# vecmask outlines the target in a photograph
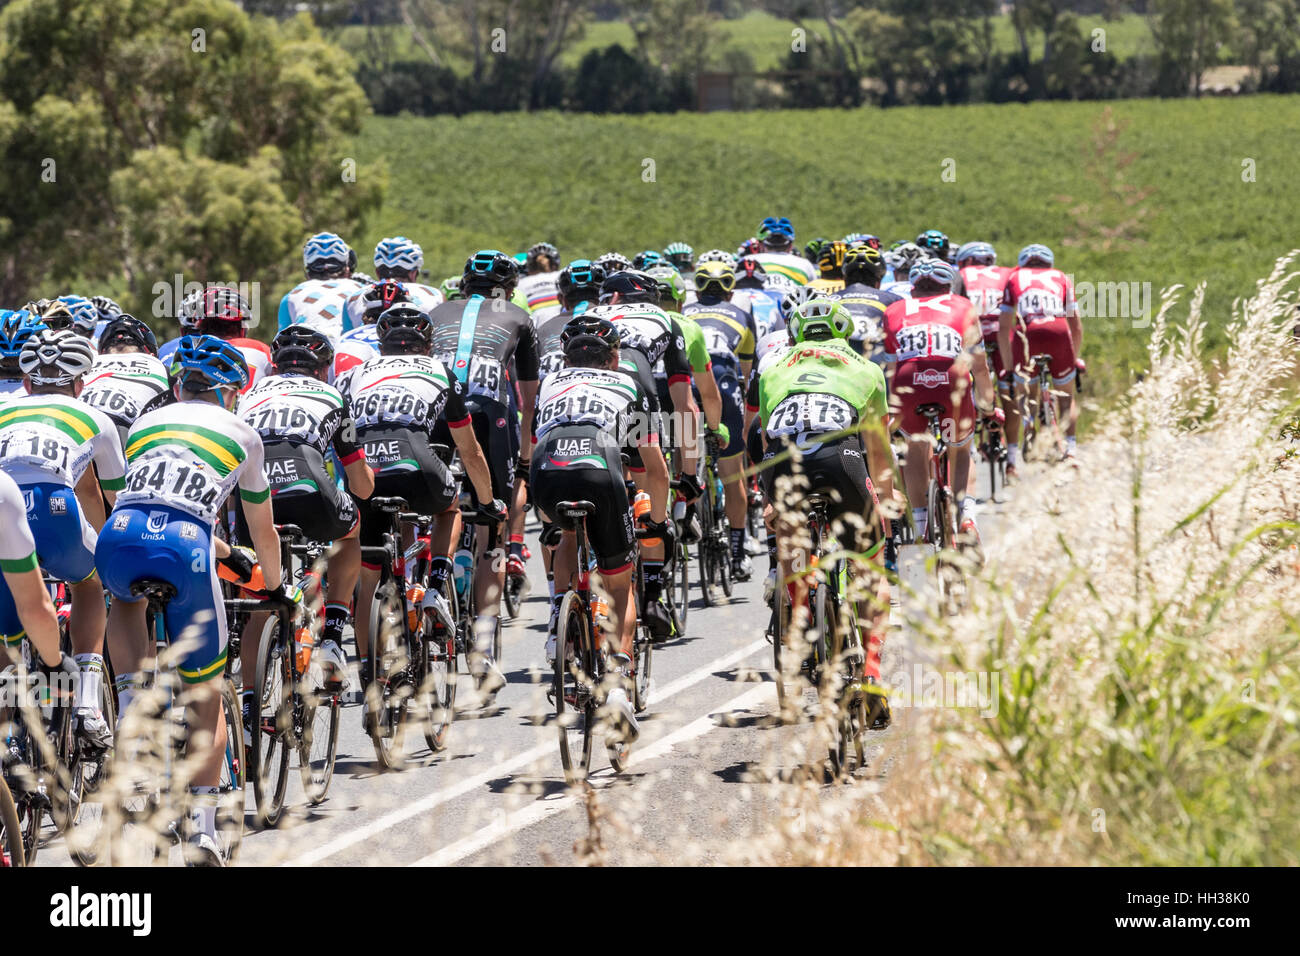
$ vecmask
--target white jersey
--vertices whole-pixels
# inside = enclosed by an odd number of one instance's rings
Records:
[[[105,489],[115,491],[121,488],[124,472],[123,451],[117,427],[106,414],[69,396],[54,394],[39,394],[15,398],[0,408],[0,467],[19,483],[53,482],[74,488],[93,460],[96,465],[100,482]]]
[[[170,400],[170,380],[167,368],[160,360],[146,353],[98,355],[84,379],[84,387],[80,397],[81,401],[104,412],[124,432],[133,422],[157,403],[162,404]]]
[[[755,349],[755,372],[760,374],[780,359],[790,347],[789,332],[783,328],[776,331],[770,332],[759,339]]]
[[[263,442],[257,432],[240,418],[216,404],[203,401],[189,401],[170,404],[143,416],[131,427],[126,440],[127,471],[124,489],[118,494],[117,509],[162,506],[178,509],[201,520],[211,529],[219,508],[237,485],[242,499],[253,504],[267,500],[269,487],[264,470]]]
[[[761,252],[748,257],[760,262],[768,276],[778,280],[783,279],[796,285],[804,285],[820,276],[817,267],[803,256],[791,253]]]
[[[0,407],[11,399],[27,394],[21,377],[16,379],[0,379]]]
[[[361,283],[351,278],[332,278],[328,279],[306,279],[283,296],[279,309],[278,328],[282,330],[290,325],[301,324],[321,332],[334,341],[341,335],[345,328],[347,299],[363,287]]]
[[[351,423],[347,403],[336,388],[311,376],[293,372],[267,376],[239,399],[236,414],[258,432],[264,442],[282,441],[314,447],[323,457],[328,454],[336,434]]]
[[[438,420],[445,414],[450,424],[456,425],[468,418],[464,403],[464,386],[459,380],[449,376],[444,365],[436,358],[420,355],[391,355],[372,358],[348,372],[338,382],[341,393],[350,403],[358,431],[379,427],[410,429],[431,433]]]
[[[34,539],[28,523],[24,495],[12,478],[0,470],[0,571],[7,573],[18,573],[36,569],[38,565],[36,560]]]
[[[336,346],[333,375],[336,380],[352,368],[380,355],[379,349],[377,325],[371,322],[349,330],[342,335]]]
[[[907,298],[913,298],[911,282],[905,279],[885,283],[880,287],[881,291],[888,292]]]
[[[521,277],[518,282],[516,291],[527,300],[527,306],[535,328],[561,312],[562,308],[559,297],[559,271],[547,273],[537,273]]]
[[[445,297],[441,291],[425,284],[398,280],[392,280],[400,282],[407,293],[411,305],[418,309],[427,313],[445,301]],[[365,326],[364,307],[364,293],[368,286],[363,286],[348,296],[344,311],[343,332],[345,333]]]
[[[536,439],[540,444],[552,429],[565,425],[584,425],[618,438],[619,444],[638,423],[628,415],[641,415],[642,432],[649,433],[652,406],[634,376],[618,371],[601,369],[568,367],[547,376],[538,393],[535,426]]]

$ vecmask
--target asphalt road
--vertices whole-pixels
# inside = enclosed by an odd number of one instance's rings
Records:
[[[730,603],[706,609],[696,585],[685,637],[656,648],[651,703],[626,772],[615,776],[599,748],[591,790],[566,786],[545,690],[549,676],[543,653],[548,604],[540,559],[534,555],[529,572],[535,586],[517,620],[504,625],[503,667],[510,681],[490,709],[465,709],[470,684],[464,676],[448,749],[437,756],[413,742],[409,768],[399,772],[379,772],[355,696],[343,709],[336,773],[326,800],[316,808],[306,807],[296,766],[290,776],[289,805],[277,829],[257,831],[251,814],[238,865],[388,865],[632,863],[706,863],[718,861],[742,841],[766,838],[799,814],[792,790],[825,801],[869,792],[890,768],[879,752],[884,741],[904,735],[915,712],[896,708],[893,728],[870,734],[866,765],[845,783],[832,780],[813,705],[799,720],[779,721],[761,588],[767,558],[758,556],[753,581],[737,585]],[[882,670],[886,676],[925,660],[910,638],[915,617],[929,612],[922,558],[915,551],[904,555],[904,579],[919,595],[896,602]],[[49,832],[37,862],[43,865],[68,865],[68,855]],[[983,523],[986,545],[1001,506],[986,507]]]

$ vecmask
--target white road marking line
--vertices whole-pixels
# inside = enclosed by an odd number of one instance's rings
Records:
[[[471,777],[393,810],[370,822],[349,831],[280,865],[285,866],[312,866],[411,818],[485,786],[490,782],[519,770],[548,755],[555,756],[558,770],[558,744],[552,739],[493,766]],[[760,638],[671,682],[652,696],[652,710],[662,702],[711,676],[715,671],[732,666],[768,646],[766,638]]]
[[[511,834],[535,824],[550,816],[579,806],[579,798],[571,793],[557,799],[534,801],[517,813],[505,815],[474,833],[415,862],[410,866],[445,866],[457,863],[479,852]],[[708,715],[691,722],[640,750],[634,746],[631,755],[631,769],[669,753],[675,746],[706,734],[719,726],[713,716],[745,709],[767,697],[774,697],[774,686],[763,682],[710,711]],[[594,783],[603,786],[616,777],[612,771],[601,771]]]

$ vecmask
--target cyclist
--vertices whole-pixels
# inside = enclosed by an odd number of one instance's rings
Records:
[[[26,518],[26,510],[23,492],[6,472],[0,471],[0,605],[0,647],[16,651],[24,637],[28,638],[38,657],[37,665],[48,675],[53,671],[70,684],[78,679],[78,665],[61,651],[59,628],[56,612],[38,563],[34,539]],[[0,666],[4,660],[4,654],[0,654]]]
[[[564,533],[555,556],[557,600],[561,602],[577,570],[575,529],[555,506],[566,500],[590,500],[597,508],[586,525],[600,576],[608,593],[614,633],[606,639],[619,650],[611,656],[610,670],[622,675],[625,685],[611,689],[606,699],[622,739],[636,740],[639,730],[626,686],[634,677],[632,654],[637,612],[633,603],[634,531],[623,472],[622,454],[627,453],[652,498],[646,529],[672,547],[674,532],[667,515],[668,471],[654,427],[648,427],[656,412],[656,398],[638,379],[619,370],[619,351],[624,340],[613,321],[587,313],[572,320],[564,332],[566,367],[549,376],[538,396],[536,445],[530,480],[536,504],[548,523],[556,523]],[[555,634],[548,636],[548,657],[555,657]]]
[[[365,324],[367,311],[373,311],[374,304],[368,293],[385,280],[400,283],[408,301],[427,313],[446,299],[440,290],[418,281],[424,264],[423,250],[419,244],[402,236],[381,239],[376,246],[373,258],[377,281],[366,282],[348,296],[344,312],[343,335]],[[333,337],[332,341],[337,347],[339,337]],[[369,321],[373,323],[377,317],[377,312]]]
[[[271,361],[269,346],[246,335],[253,316],[249,304],[235,288],[212,286],[203,290],[194,308],[194,332],[200,336],[212,336],[224,340],[239,350],[243,356],[248,373],[245,390],[255,384],[269,369]]]
[[[100,337],[100,350],[85,378],[85,384],[80,396],[81,401],[104,412],[115,424],[124,448],[126,435],[132,425],[141,415],[173,400],[170,375],[167,368],[157,357],[157,343],[153,333],[145,323],[131,315],[121,314],[107,324]]]
[[[1009,399],[1010,385],[1009,381],[1002,387],[1005,372],[1001,353],[998,348],[998,338],[1002,297],[1007,279],[1012,269],[996,266],[996,251],[988,242],[974,241],[963,244],[955,253],[957,269],[965,284],[967,296],[975,306],[979,317],[987,361],[1000,393]]]
[[[693,259],[694,253],[692,247],[684,242],[673,242],[668,245],[663,252],[664,259],[681,274],[685,281],[694,270]]]
[[[581,316],[609,319],[620,333],[619,368],[634,377],[643,391],[650,395],[656,392],[654,367],[662,358],[672,407],[660,406],[658,412],[675,413],[680,421],[693,418],[694,401],[691,391],[691,368],[679,322],[658,306],[659,291],[657,282],[645,274],[633,271],[621,271],[608,276],[602,284],[600,303]],[[660,602],[663,586],[662,572],[665,552],[662,544],[641,549],[645,605],[641,614],[657,638],[671,634],[671,617]],[[699,441],[683,441],[680,453],[682,475],[697,475],[700,456]],[[634,461],[629,470],[639,490],[653,491],[646,483],[649,477]],[[694,432],[681,429],[682,439],[694,438]],[[656,413],[654,427],[658,427],[660,417]]]
[[[564,364],[562,333],[570,320],[598,302],[601,283],[605,280],[605,274],[602,268],[589,260],[580,259],[574,261],[559,272],[557,280],[557,287],[561,311],[538,325],[539,381],[544,381],[547,375],[562,368]]]
[[[532,417],[538,387],[539,365],[536,330],[527,311],[510,301],[516,289],[517,269],[512,258],[496,250],[481,250],[466,260],[461,287],[467,298],[440,306],[429,315],[433,325],[433,353],[466,388],[465,404],[473,423],[475,435],[491,467],[492,497],[514,504],[516,514],[522,510],[522,501],[515,498],[515,477],[527,475],[527,450],[521,458],[520,449],[531,449]],[[475,584],[479,617],[474,623],[477,666],[484,668],[481,687],[489,697],[506,682],[490,652],[499,621],[499,606],[506,573],[505,555],[498,551],[507,531],[504,527],[490,526],[478,538],[483,551],[491,559],[478,561]],[[438,441],[451,445],[446,426],[439,426]],[[476,485],[474,495],[475,503],[485,506],[491,499],[482,498]]]
[[[748,494],[744,478],[745,424],[744,384],[749,378],[757,336],[753,316],[730,302],[735,283],[735,274],[723,263],[709,263],[695,274],[698,302],[687,309],[686,315],[703,331],[712,366],[712,374],[722,398],[722,421],[729,433],[729,442],[719,449],[718,471],[724,482],[727,515],[730,526],[732,575],[742,582],[752,575],[752,564],[745,549],[747,525]]]
[[[44,327],[38,318],[26,310],[0,310],[0,406],[9,398],[25,394],[23,379],[19,358],[23,345],[36,331]]]
[[[802,285],[818,278],[818,267],[794,251],[795,232],[789,218],[766,217],[760,225],[757,236],[761,247],[753,253],[768,274],[779,275],[788,282],[797,285]]]
[[[761,337],[777,325],[780,318],[780,305],[785,293],[800,287],[779,274],[768,274],[761,262],[755,256],[743,257],[734,263],[735,285],[730,302],[753,315],[756,330]]]
[[[249,374],[239,348],[214,336],[185,336],[177,350],[176,401],[142,416],[132,427],[127,440],[128,465],[125,486],[95,549],[95,563],[113,597],[109,618],[109,644],[118,673],[119,713],[126,713],[141,684],[140,664],[153,650],[147,644],[147,602],[131,593],[132,586],[147,579],[162,580],[177,590],[165,612],[167,632],[174,641],[184,633],[194,644],[185,650],[176,668],[183,682],[204,690],[192,706],[191,739],[211,739],[211,746],[194,769],[190,789],[193,799],[186,849],[189,861],[201,865],[224,865],[215,840],[215,809],[228,728],[221,718],[219,693],[210,690],[225,672],[227,633],[221,586],[216,571],[214,526],[224,500],[238,486],[244,517],[271,597],[287,597],[280,565],[280,542],[274,525],[263,461],[263,444],[255,431],[231,412]]]
[[[796,308],[789,320],[790,348],[763,370],[758,382],[759,412],[764,450],[761,478],[769,502],[773,503],[780,564],[792,607],[803,607],[809,582],[794,570],[805,565],[797,559],[798,541],[805,531],[800,503],[806,495],[819,491],[829,499],[828,512],[840,543],[863,556],[852,564],[854,578],[865,597],[858,602],[857,615],[865,656],[863,679],[868,684],[880,684],[880,655],[888,624],[890,604],[888,579],[881,573],[886,526],[878,501],[893,498],[892,465],[883,372],[858,354],[846,343],[855,323],[843,305],[830,299],[813,299]],[[887,727],[890,718],[887,699],[874,693],[869,697],[871,727]]]
[[[984,358],[978,319],[972,302],[951,292],[955,269],[940,259],[923,259],[912,266],[913,297],[892,304],[886,309],[884,327],[890,401],[898,429],[909,439],[903,475],[918,537],[924,536],[927,519],[926,490],[932,449],[927,420],[917,411],[924,404],[940,404],[945,410],[942,419],[948,442],[953,493],[962,495],[958,515],[959,533],[966,544],[978,548],[979,538],[975,517],[975,499],[967,493],[970,464],[970,446],[976,419],[970,384],[973,373],[980,410],[986,415],[994,412],[994,391]]]
[[[164,343],[158,348],[158,358],[170,368],[173,361],[173,356],[183,338],[194,333],[204,293],[204,288],[196,288],[183,297],[182,301],[177,305],[175,317],[180,328],[180,334]]]
[[[815,265],[819,262],[822,249],[832,241],[824,237],[817,237],[805,244],[804,251],[804,257],[811,263]]]
[[[1019,408],[1032,372],[1030,363],[1034,356],[1049,355],[1054,395],[1047,400],[1053,400],[1059,395],[1060,420],[1066,423],[1065,459],[1073,459],[1076,453],[1075,434],[1079,408],[1074,400],[1075,382],[1079,368],[1082,332],[1078,308],[1070,278],[1054,267],[1054,255],[1051,249],[1042,244],[1031,244],[1019,251],[1018,266],[1006,279],[1000,314],[999,351],[1009,357],[1009,371],[1014,377],[1017,400],[1009,405],[1007,419],[1008,475],[1013,476],[1020,435],[1021,416]]]
[[[927,257],[924,251],[913,243],[905,241],[896,244],[889,252],[884,254],[887,271],[880,287],[884,291],[890,292],[906,298],[911,295],[911,284],[908,278],[912,265],[919,260]]]
[[[443,362],[431,355],[436,330],[429,315],[412,306],[399,303],[384,312],[376,322],[381,353],[349,371],[338,385],[342,394],[350,402],[359,444],[374,471],[374,496],[404,498],[413,512],[438,516],[432,534],[431,580],[423,602],[444,629],[454,626],[448,606],[440,593],[453,567],[451,555],[460,533],[459,487],[446,462],[431,448],[440,430],[449,432],[449,447],[456,447],[483,514],[502,521],[507,513],[504,503],[493,491],[493,476],[474,428],[467,400],[470,390],[460,378],[448,374]],[[380,577],[379,566],[363,560],[354,625],[364,688],[374,680],[371,656],[370,612]],[[392,524],[388,515],[369,504],[372,499],[358,502],[361,513],[360,545],[364,547],[382,546],[384,533]],[[480,649],[471,655],[471,671],[481,684],[490,677],[492,663]]]
[[[657,250],[645,250],[633,256],[631,268],[636,271],[644,272],[654,267],[665,263],[664,257]]]
[[[611,251],[604,254],[594,260],[595,264],[601,267],[607,276],[619,271],[631,270],[631,260],[619,253]]]
[[[75,707],[83,739],[95,747],[108,747],[113,736],[99,706],[102,676],[105,617],[104,590],[94,568],[95,539],[105,520],[105,498],[110,506],[123,485],[124,466],[122,446],[115,426],[105,414],[78,401],[84,378],[95,357],[89,340],[69,330],[40,329],[26,340],[18,359],[30,394],[9,400],[0,411],[0,466],[22,489],[27,505],[27,516],[42,568],[68,585],[72,601],[69,631],[82,678]]]
[[[926,255],[953,265],[953,248],[947,235],[936,229],[929,229],[920,234],[914,244]],[[967,295],[960,271],[957,269],[952,288],[953,293],[959,295]]]
[[[843,266],[845,287],[831,296],[842,304],[854,319],[855,326],[848,343],[860,354],[883,366],[884,356],[881,344],[883,340],[883,320],[886,309],[902,297],[893,293],[882,291],[878,286],[885,271],[884,258],[879,250],[866,243],[851,245],[846,251]]]
[[[384,279],[370,284],[348,300],[348,312],[355,324],[338,339],[333,368],[335,379],[357,365],[379,354],[376,321],[383,312],[397,304],[414,304],[404,283],[390,279]]]
[[[118,303],[108,296],[98,295],[90,298],[98,313],[98,319],[92,339],[98,347],[103,330],[109,322],[118,316],[124,314],[124,311]]]
[[[538,327],[562,311],[558,285],[558,278],[561,267],[561,259],[558,249],[550,242],[540,242],[533,245],[527,252],[524,275],[519,279],[517,291],[527,300],[527,308],[532,318],[534,325]]]
[[[335,353],[326,334],[305,325],[291,325],[277,334],[271,346],[274,370],[242,396],[235,413],[260,435],[264,448],[264,465],[271,491],[272,509],[276,522],[298,525],[310,541],[334,544],[328,559],[324,620],[319,651],[326,682],[345,684],[346,660],[341,645],[361,567],[358,511],[353,499],[368,499],[374,488],[374,475],[359,444],[349,404],[327,380]],[[257,631],[241,643],[241,656],[248,669],[257,664]],[[346,489],[340,488],[331,472],[331,454],[343,471]],[[247,530],[241,508],[237,520],[237,539],[247,541]],[[254,688],[245,691],[245,705],[251,704]]]
[[[825,293],[837,292],[845,286],[843,267],[848,247],[845,242],[836,240],[825,244],[821,249],[817,263],[821,275],[807,284]]]
[[[64,295],[50,302],[40,318],[47,328],[57,330],[68,329],[93,342],[95,332],[99,319],[99,312],[92,300],[78,295]]]
[[[356,253],[336,234],[323,232],[312,236],[304,243],[303,258],[306,278],[283,296],[278,310],[278,328],[282,329],[292,324],[306,324],[323,332],[333,340],[344,332],[347,299],[363,285],[351,277],[357,261]]]

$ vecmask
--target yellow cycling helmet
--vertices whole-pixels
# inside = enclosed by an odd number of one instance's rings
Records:
[[[837,240],[824,244],[820,251],[817,262],[822,279],[837,279],[842,278],[842,269],[848,248],[845,242]]]
[[[736,278],[734,269],[729,263],[710,261],[700,265],[694,275],[694,284],[697,292],[701,294],[722,296],[732,292],[735,286]]]

